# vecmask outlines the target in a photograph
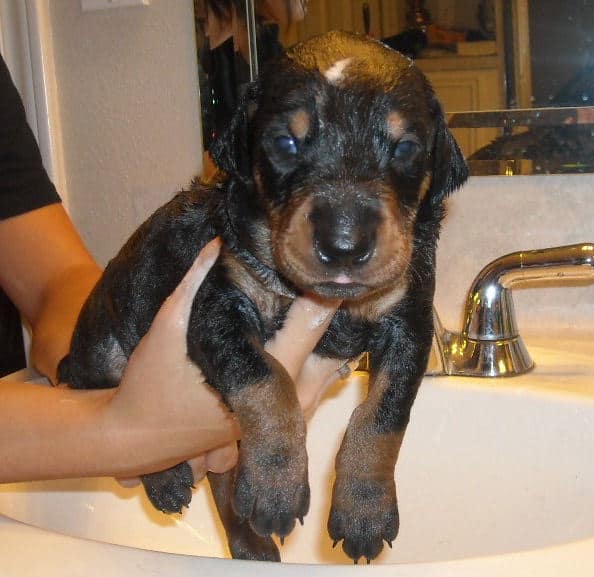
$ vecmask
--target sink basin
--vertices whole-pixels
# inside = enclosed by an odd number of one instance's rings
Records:
[[[544,342],[527,342],[536,364],[535,371],[519,377],[500,380],[452,377],[427,377],[420,389],[396,472],[401,528],[393,549],[386,549],[373,565],[398,564],[403,569],[416,564],[444,564],[542,551],[588,542],[594,568],[594,358],[586,343],[567,341],[564,347]],[[222,531],[216,519],[207,484],[199,484],[189,510],[181,516],[168,516],[154,511],[140,489],[125,489],[109,478],[0,485],[0,513],[23,523],[63,534],[141,549],[207,557],[227,557]],[[338,547],[333,550],[326,529],[334,457],[350,413],[365,393],[366,373],[356,373],[330,390],[308,428],[312,505],[303,527],[297,526],[280,551],[285,563],[337,564],[351,563]]]

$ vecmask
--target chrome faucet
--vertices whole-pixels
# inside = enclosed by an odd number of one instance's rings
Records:
[[[444,328],[435,310],[434,315],[435,335],[427,374],[435,375],[486,376],[493,377],[517,375],[531,370],[534,365],[517,328],[511,289],[522,285],[553,281],[594,280],[594,245],[586,243],[540,250],[520,251],[503,256],[489,263],[476,277],[467,297],[463,330],[459,333],[449,331]]]

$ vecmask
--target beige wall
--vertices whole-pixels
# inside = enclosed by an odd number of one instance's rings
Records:
[[[71,215],[91,249],[103,265],[112,256],[134,228],[155,208],[170,198],[175,191],[187,184],[200,168],[201,145],[199,123],[197,77],[192,0],[152,0],[150,6],[112,9],[82,14],[79,0],[49,0],[50,15],[69,204]]]

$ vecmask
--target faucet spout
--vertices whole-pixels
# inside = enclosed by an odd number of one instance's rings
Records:
[[[511,289],[525,285],[535,285],[544,282],[566,282],[576,280],[594,279],[594,244],[577,244],[540,250],[522,251],[509,254],[496,259],[482,269],[475,279],[468,294],[463,332],[468,338],[482,340],[495,340],[511,338],[518,335]]]
[[[440,374],[477,376],[509,376],[523,373],[533,368],[533,363],[520,335],[516,324],[512,293],[512,288],[523,286],[540,286],[542,282],[594,281],[594,243],[585,243],[539,250],[522,251],[509,254],[496,259],[483,268],[475,279],[467,297],[462,333],[456,333],[445,330],[436,315],[433,357],[444,370]],[[440,373],[433,364],[430,368],[430,374]]]

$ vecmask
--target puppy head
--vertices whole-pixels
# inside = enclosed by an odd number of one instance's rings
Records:
[[[249,91],[227,134],[216,145],[212,156],[231,177],[251,182],[262,207],[274,265],[288,279],[303,290],[324,296],[358,300],[390,287],[406,287],[416,225],[419,215],[437,220],[443,198],[467,179],[466,162],[444,122],[442,110],[425,78],[407,58],[374,41],[351,34],[333,32],[299,44],[263,73]]]

